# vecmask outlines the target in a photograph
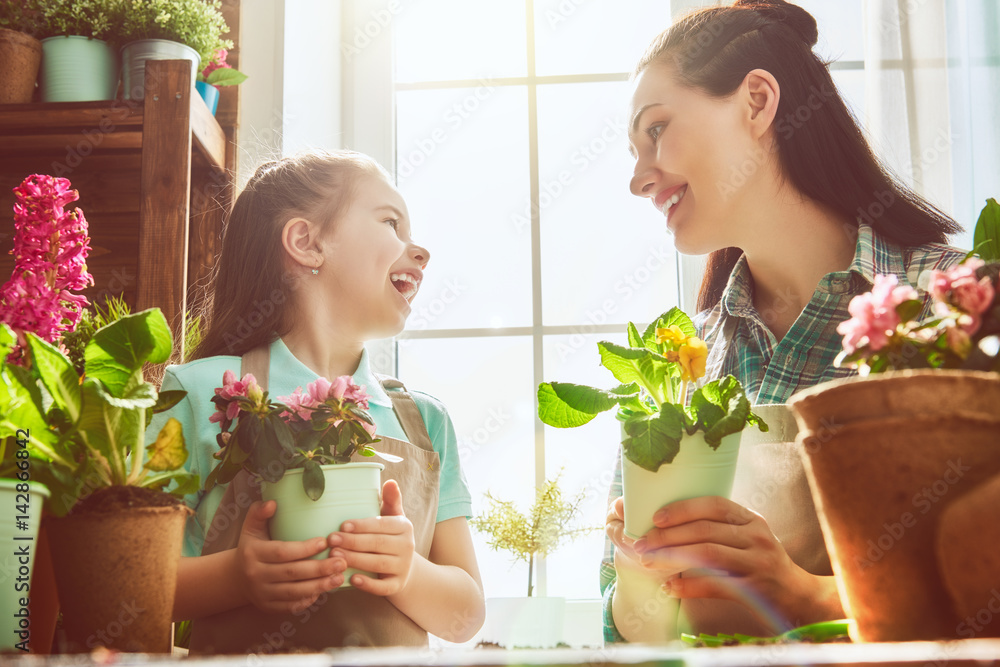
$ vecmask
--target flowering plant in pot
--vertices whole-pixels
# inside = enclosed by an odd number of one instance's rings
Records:
[[[238,85],[246,80],[247,76],[227,63],[228,49],[221,48],[216,51],[208,65],[198,73],[196,87],[214,116],[218,104],[220,87]]]
[[[249,372],[239,381],[232,371],[227,371],[212,400],[218,410],[209,418],[220,425],[221,432],[216,436],[220,449],[215,455],[219,463],[206,478],[206,492],[218,484],[230,483],[241,469],[263,482],[262,495],[264,500],[276,500],[279,506],[269,523],[271,537],[280,540],[303,540],[337,531],[343,521],[379,515],[382,464],[356,461],[355,457],[378,457],[391,462],[403,460],[397,456],[377,451],[372,445],[378,442],[373,421],[368,412],[368,395],[347,376],[338,377],[333,382],[320,378],[308,385],[306,393],[299,386],[293,394],[272,401]],[[344,585],[349,585],[349,573]]]
[[[598,528],[593,526],[578,527],[574,525],[586,494],[582,492],[569,499],[564,499],[558,476],[536,489],[535,502],[527,513],[522,513],[512,501],[498,499],[490,493],[485,494],[489,505],[486,511],[472,518],[469,525],[487,536],[488,545],[493,549],[507,551],[517,560],[525,561],[528,566],[527,597],[488,598],[487,603],[487,619],[481,634],[482,641],[501,645],[508,648],[523,647],[547,648],[556,646],[562,642],[565,598],[535,598],[533,582],[537,559],[553,552],[565,543]]]
[[[649,325],[641,335],[633,322],[628,324],[628,347],[604,341],[598,344],[602,363],[621,384],[609,390],[561,382],[542,383],[538,390],[538,413],[542,423],[562,428],[584,425],[600,413],[616,408],[622,427],[623,494],[625,499],[625,533],[636,540],[652,528],[652,513],[671,501],[702,495],[728,495],[733,483],[740,433],[749,424],[766,431],[768,426],[753,413],[741,384],[731,375],[705,384],[689,393],[690,386],[704,376],[707,354],[706,344],[698,338],[691,319],[678,308],[672,308]],[[720,470],[722,461],[728,465]]]
[[[984,551],[980,540],[1000,545],[1000,532],[987,528],[1000,496],[1000,455],[995,447],[1000,429],[1000,302],[1000,206],[991,198],[980,217],[975,235],[977,257],[972,252],[951,268],[929,271],[919,279],[929,295],[928,306],[913,287],[898,284],[896,276],[877,276],[871,292],[854,297],[849,307],[851,318],[839,327],[845,343],[837,362],[858,367],[861,376],[824,383],[794,395],[789,402],[798,420],[806,470],[846,611],[857,621],[856,637],[868,641],[894,641],[961,637],[962,620],[989,602],[982,595],[1000,574],[1000,558],[982,554],[970,568],[969,553]],[[974,525],[978,529],[955,533],[950,527]],[[979,491],[991,488],[987,495],[972,504]],[[847,489],[842,481],[849,476],[853,482]],[[985,630],[994,637],[1000,630]]]
[[[126,317],[96,331],[84,348],[84,372],[79,373],[61,346],[61,337],[75,327],[88,301],[74,292],[93,282],[85,265],[88,243],[86,221],[79,209],[67,212],[65,205],[79,198],[66,179],[33,175],[15,190],[18,197],[15,276],[1,289],[3,323],[0,327],[0,385],[0,435],[8,446],[3,448],[2,470],[26,471],[48,488],[46,531],[53,546],[52,554],[70,650],[89,650],[100,643],[123,650],[168,651],[175,576],[186,509],[176,497],[197,489],[197,479],[182,469],[187,456],[178,421],[169,422],[149,447],[144,447],[144,431],[153,413],[166,409],[181,399],[185,392],[159,392],[142,377],[143,364],[165,362],[171,351],[170,329],[158,308]],[[126,603],[146,610],[124,629],[118,620]],[[122,630],[116,635],[101,634],[112,623]],[[109,571],[110,561],[128,562],[129,566]],[[162,490],[173,484],[172,495]]]

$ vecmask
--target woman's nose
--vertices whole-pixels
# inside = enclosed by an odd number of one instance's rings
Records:
[[[420,267],[421,269],[425,268],[430,258],[430,252],[425,248],[416,244],[411,244],[409,251],[411,258],[420,263]]]
[[[656,175],[655,170],[651,168],[641,168],[638,164],[634,175],[630,182],[630,190],[633,195],[641,197],[651,197],[655,195]]]

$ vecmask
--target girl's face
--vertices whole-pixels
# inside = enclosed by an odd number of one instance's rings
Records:
[[[411,309],[410,304],[419,290],[424,268],[430,257],[428,250],[413,243],[410,237],[410,223],[406,206],[399,192],[382,178],[365,174],[356,185],[353,200],[347,212],[333,223],[323,240],[322,251],[324,258],[319,275],[336,310],[333,317],[359,335],[362,340],[392,336],[401,332]]]
[[[685,254],[704,254],[724,247],[739,246],[739,213],[753,175],[753,166],[762,166],[752,160],[754,145],[743,121],[745,110],[739,103],[740,95],[725,99],[714,98],[697,89],[682,85],[675,80],[672,66],[653,63],[637,77],[629,112],[630,150],[637,161],[630,187],[632,194],[650,199],[655,208],[665,215],[667,228],[674,234],[676,249]]]

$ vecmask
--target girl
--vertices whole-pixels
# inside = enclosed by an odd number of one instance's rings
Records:
[[[276,502],[261,503],[259,490],[243,471],[226,487],[193,494],[185,499],[195,513],[187,523],[174,607],[175,620],[193,619],[191,652],[262,652],[321,649],[345,645],[426,645],[428,631],[455,642],[470,639],[485,618],[482,588],[466,518],[471,512],[471,497],[459,465],[455,433],[446,409],[429,395],[407,391],[396,381],[378,381],[371,371],[363,341],[393,336],[402,330],[430,254],[411,240],[407,207],[384,171],[372,158],[351,152],[305,154],[261,165],[236,201],[228,222],[215,278],[208,329],[191,362],[168,368],[161,388],[187,390],[187,397],[149,426],[152,434],[171,416],[180,420],[190,453],[189,468],[204,480],[216,462],[218,425],[208,421],[214,409],[210,399],[228,369],[240,377],[251,371],[271,396],[287,395],[320,377],[353,376],[354,383],[366,387],[382,450],[403,455],[403,463],[386,463],[381,517],[348,522],[330,536],[302,542],[269,541],[267,520],[276,511]],[[375,578],[353,574],[350,588],[337,591],[349,566],[378,574]],[[326,551],[328,558],[308,559]]]
[[[875,157],[836,89],[825,63],[812,52],[818,36],[815,19],[802,9],[781,0],[738,0],[733,6],[708,8],[685,17],[655,39],[635,71],[629,143],[636,162],[630,190],[662,211],[681,253],[711,254],[699,297],[698,333],[710,346],[706,381],[731,373],[742,382],[754,404],[783,403],[796,391],[852,372],[832,364],[843,342],[836,330],[853,296],[870,290],[876,273],[890,275],[915,287],[921,271],[957,264],[965,253],[944,246],[946,235],[960,230],[955,222],[890,177]],[[767,524],[770,519],[722,497],[706,497],[677,502],[662,509],[654,519],[656,527],[637,542],[624,538],[620,497],[611,505],[606,524],[610,545],[602,568],[607,638],[661,641],[676,636],[662,614],[640,614],[638,610],[669,607],[670,598],[680,599],[681,630],[767,635],[800,624],[844,617],[811,503],[795,503],[795,490],[779,481],[770,504],[784,512],[797,512],[796,531],[777,539]],[[662,586],[651,605],[647,582],[652,578]],[[682,573],[693,565],[711,570],[701,577]]]

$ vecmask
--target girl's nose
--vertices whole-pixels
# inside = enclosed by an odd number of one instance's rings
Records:
[[[423,247],[415,244],[411,244],[409,251],[411,258],[420,263],[421,271],[425,268],[430,258],[430,252]]]
[[[649,168],[640,171],[637,164],[636,172],[630,182],[630,190],[635,196],[644,197],[650,197],[655,196],[656,188],[655,189],[656,181],[655,170]]]

